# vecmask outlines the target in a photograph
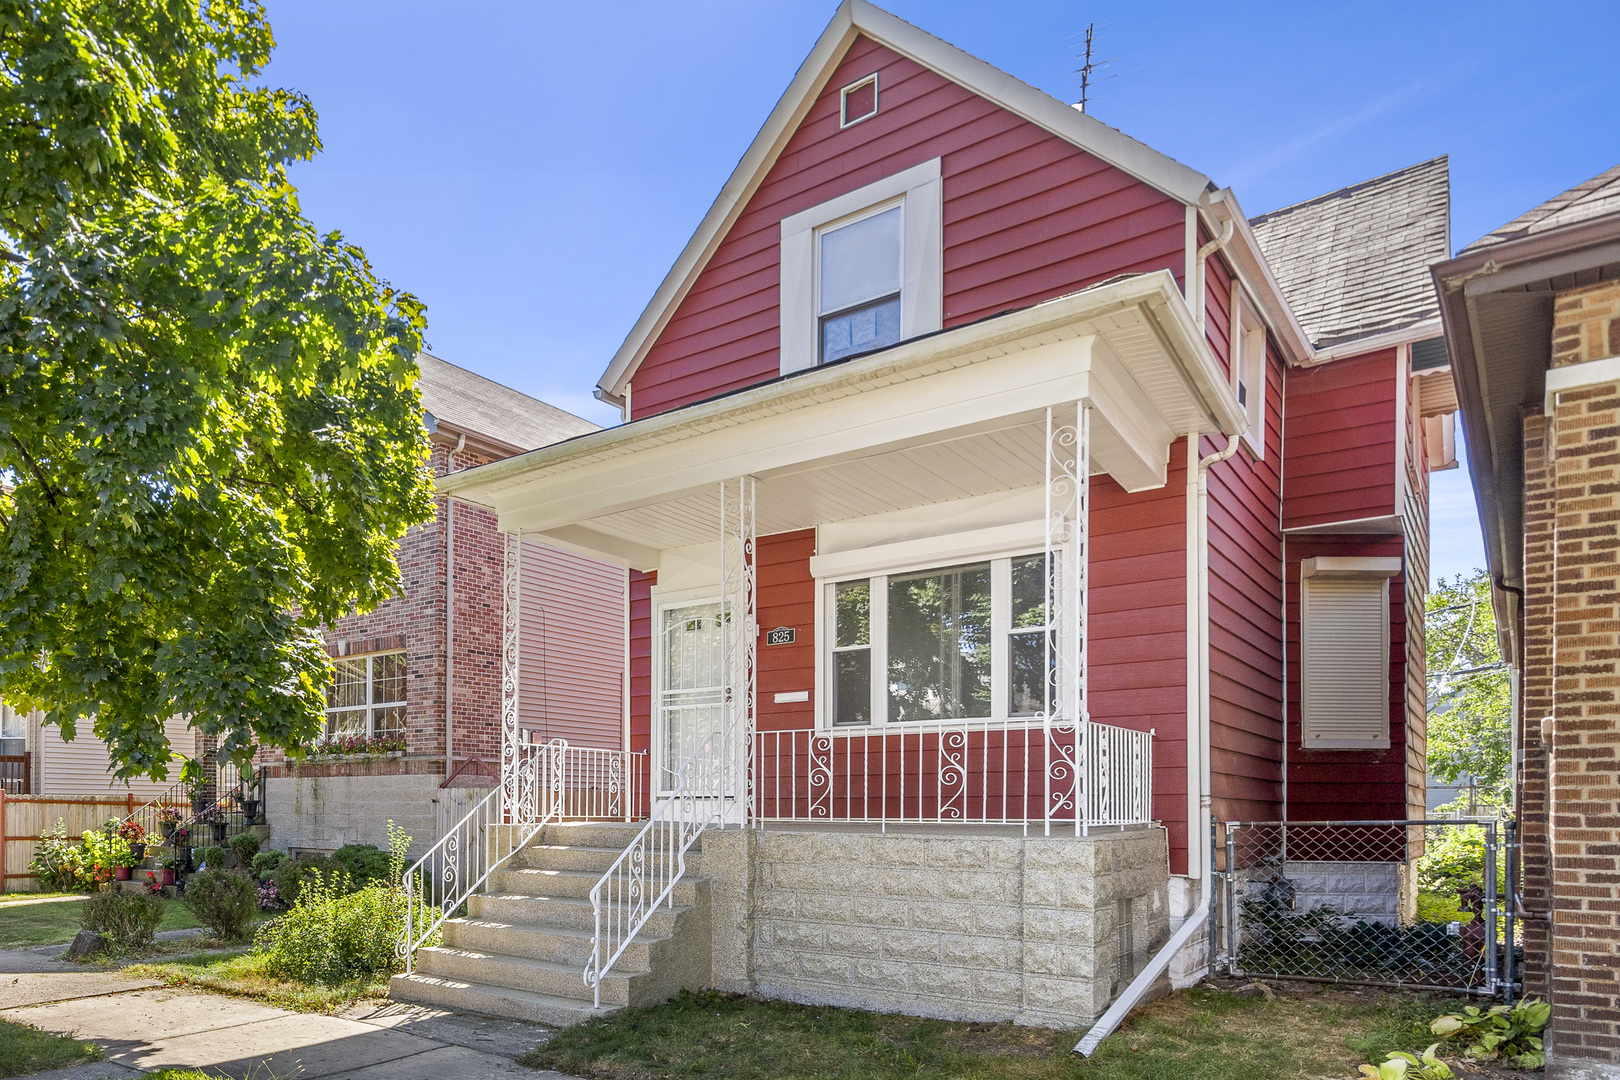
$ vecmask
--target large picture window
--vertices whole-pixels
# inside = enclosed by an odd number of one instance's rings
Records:
[[[357,657],[335,658],[335,677],[328,691],[326,736],[328,740],[348,738],[404,739],[407,686],[406,653],[402,650]]]
[[[1048,641],[1046,555],[1032,554],[834,582],[826,586],[830,649],[827,662],[829,721],[836,726],[1038,716],[1047,708],[1046,680],[1055,652]]]

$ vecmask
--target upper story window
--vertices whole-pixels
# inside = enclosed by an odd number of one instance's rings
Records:
[[[4,702],[0,700],[0,739],[25,739],[27,730],[26,715],[18,712]]]
[[[882,179],[784,219],[781,224],[780,371],[784,374],[888,346],[941,328],[943,319],[940,160],[936,158]]]
[[[407,690],[407,669],[406,652],[400,650],[357,657],[343,657],[334,659],[335,677],[328,691],[326,738],[331,739],[358,737],[404,739]]]
[[[878,93],[878,73],[874,73],[842,88],[840,92],[840,128],[846,128],[877,115],[879,106]]]
[[[895,205],[819,232],[819,293],[820,363],[892,344],[901,339],[902,206]]]
[[[1266,330],[1254,307],[1244,295],[1241,284],[1234,279],[1232,286],[1230,312],[1229,364],[1233,388],[1249,422],[1244,438],[1257,457],[1264,457],[1265,445],[1267,365],[1266,360]]]

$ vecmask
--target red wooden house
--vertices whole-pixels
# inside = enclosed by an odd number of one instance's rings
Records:
[[[1162,979],[1193,980],[1203,967],[1212,819],[1403,818],[1422,806],[1424,695],[1420,597],[1426,585],[1427,473],[1450,462],[1452,396],[1425,266],[1447,254],[1447,170],[1443,157],[1249,221],[1230,189],[861,0],[844,2],[598,384],[627,423],[442,479],[441,489],[497,512],[501,529],[630,568],[628,766],[648,773],[647,825],[563,827],[543,791],[565,765],[531,748],[510,753],[506,819],[527,825],[442,947],[423,951],[395,994],[556,1021],[698,985],[939,1015],[1077,1025]]]

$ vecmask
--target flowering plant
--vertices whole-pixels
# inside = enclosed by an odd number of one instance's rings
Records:
[[[200,824],[219,824],[225,821],[224,813],[219,804],[215,804],[196,816],[195,821]]]
[[[180,813],[177,809],[167,806],[159,808],[157,818],[160,823],[178,823],[181,819]]]
[[[121,822],[117,827],[117,836],[132,844],[144,843],[147,836],[147,831],[143,825],[133,819],[128,819]]]
[[[404,737],[371,737],[355,734],[330,736],[317,743],[314,749],[317,754],[379,754],[406,750],[406,743]]]
[[[273,881],[267,881],[260,884],[257,891],[257,906],[263,910],[272,910],[279,909],[284,906],[276,885]]]

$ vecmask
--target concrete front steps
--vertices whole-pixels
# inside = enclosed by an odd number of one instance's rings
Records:
[[[701,876],[701,838],[686,857],[687,872],[673,894],[673,906],[657,910],[602,981],[600,1009],[584,979],[596,927],[589,892],[641,829],[642,823],[585,823],[549,826],[489,879],[484,892],[468,897],[466,917],[445,920],[441,946],[419,949],[412,974],[392,977],[389,994],[394,1000],[563,1026],[632,1006],[668,1001],[682,989],[699,989],[709,981],[710,936],[708,884]]]

